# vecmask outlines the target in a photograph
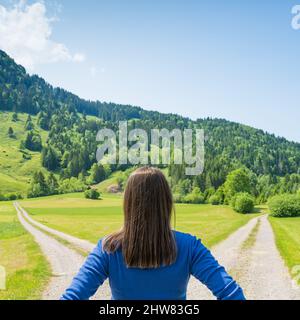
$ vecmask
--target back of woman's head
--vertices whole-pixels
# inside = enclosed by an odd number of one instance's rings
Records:
[[[176,245],[171,227],[171,217],[173,209],[173,203],[171,191],[166,178],[160,170],[150,167],[144,167],[137,170],[131,174],[128,180],[124,196],[124,226],[122,230],[109,236],[105,239],[103,244],[104,250],[111,253],[122,247],[123,256],[128,267],[149,268],[154,268],[172,264],[176,258]]]

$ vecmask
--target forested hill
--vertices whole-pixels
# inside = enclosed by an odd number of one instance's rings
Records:
[[[244,166],[251,170],[263,183],[273,187],[279,183],[279,177],[289,178],[290,174],[300,174],[300,144],[292,142],[244,125],[227,121],[222,119],[200,119],[195,121],[173,114],[164,114],[153,111],[146,111],[139,107],[111,103],[86,101],[71,93],[59,88],[54,88],[44,80],[36,75],[30,76],[22,66],[18,65],[4,52],[0,50],[0,110],[14,113],[14,118],[19,113],[27,113],[37,118],[37,124],[41,130],[48,132],[46,141],[40,137],[37,128],[33,128],[30,117],[26,123],[27,136],[20,146],[21,150],[41,152],[42,165],[47,169],[56,173],[63,179],[73,177],[88,176],[91,168],[95,162],[96,143],[95,138],[97,131],[104,126],[115,128],[118,120],[130,120],[129,127],[139,127],[148,130],[155,128],[204,128],[206,137],[205,148],[206,152],[205,171],[201,176],[190,178],[191,185],[199,187],[203,192],[211,188],[216,189],[223,184],[229,172],[233,170]],[[171,166],[169,169],[174,185],[185,180],[182,168],[175,168]],[[125,168],[111,167],[113,171]],[[13,132],[9,132],[8,136],[13,136]]]
[[[153,119],[160,119],[167,120],[174,116],[179,119],[183,120],[183,117],[169,114],[163,114],[153,111],[146,111],[139,107],[128,105],[122,105],[111,103],[87,101],[61,88],[54,88],[43,79],[36,75],[31,76],[27,74],[25,68],[15,63],[13,59],[8,56],[4,51],[0,50],[0,87],[1,91],[0,100],[0,108],[4,110],[22,112],[33,114],[37,114],[41,111],[48,112],[54,112],[58,108],[64,105],[69,107],[69,111],[74,111],[88,115],[96,116],[109,121],[115,121],[144,118]]]

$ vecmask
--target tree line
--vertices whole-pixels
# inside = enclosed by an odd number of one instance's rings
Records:
[[[266,202],[269,197],[282,193],[295,193],[299,190],[300,172],[300,144],[290,141],[251,127],[221,119],[199,119],[195,121],[173,114],[162,114],[158,112],[142,110],[140,107],[110,103],[86,101],[69,92],[59,88],[54,88],[39,77],[28,75],[23,67],[18,65],[2,51],[0,51],[0,110],[13,111],[13,121],[17,121],[19,111],[29,115],[25,125],[26,135],[21,144],[20,149],[41,152],[42,166],[49,171],[53,183],[53,176],[58,178],[58,186],[48,189],[44,186],[51,182],[36,176],[32,179],[37,186],[31,186],[31,195],[42,195],[74,189],[79,189],[80,181],[85,185],[97,183],[108,177],[112,172],[129,170],[130,165],[113,165],[104,167],[96,163],[95,153],[97,148],[96,135],[101,128],[110,128],[118,132],[118,121],[128,120],[128,129],[141,128],[150,133],[152,128],[181,129],[205,129],[205,169],[203,174],[193,177],[185,176],[185,166],[171,164],[167,166],[171,186],[178,201],[195,202],[218,202],[220,198],[226,203],[228,196],[223,189],[232,172],[240,169],[246,171],[250,178],[252,189],[245,191],[260,202]],[[43,142],[39,133],[39,128],[48,131],[48,140]],[[36,129],[30,115],[37,115],[38,120]],[[12,126],[7,134],[14,139],[14,131]],[[79,181],[78,186],[74,186],[75,180]]]

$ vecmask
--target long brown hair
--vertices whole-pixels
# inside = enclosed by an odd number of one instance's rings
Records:
[[[107,253],[112,253],[121,248],[125,262],[128,267],[147,268],[158,268],[156,267],[171,265],[176,260],[176,245],[173,233],[171,229],[171,217],[173,209],[173,203],[172,194],[168,183],[164,175],[160,170],[150,167],[144,167],[138,169],[131,174],[128,180],[124,196],[123,211],[124,209],[124,226],[120,231],[110,235],[103,241],[103,248]]]

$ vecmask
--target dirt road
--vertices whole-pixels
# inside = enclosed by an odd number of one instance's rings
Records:
[[[34,236],[35,240],[39,245],[43,253],[50,264],[52,272],[51,279],[45,291],[44,291],[42,299],[47,300],[55,300],[59,299],[63,292],[69,285],[83,263],[85,258],[74,250],[73,250],[68,247],[34,226],[25,219],[24,212],[16,202],[15,207],[17,211],[18,219],[25,229]],[[98,291],[94,298],[98,299],[110,299],[111,295],[107,281]]]
[[[212,252],[215,257],[238,282],[244,290],[247,299],[258,300],[295,299],[300,300],[300,288],[293,283],[282,259],[279,254],[275,244],[273,232],[266,215],[251,220],[245,225],[232,234],[225,240],[213,248]],[[43,296],[44,299],[54,299],[58,298],[70,282],[75,273],[78,271],[84,259],[80,254],[69,247],[54,239],[51,235],[66,241],[74,247],[89,253],[95,246],[95,244],[77,238],[56,230],[50,228],[32,219],[25,210],[16,202],[15,206],[17,210],[19,219],[23,225],[35,238],[51,265],[53,272],[53,276],[49,285]],[[192,277],[189,284],[187,293],[188,299],[195,300],[202,300],[215,299],[206,287]],[[111,294],[107,281],[99,290],[94,298],[97,299],[110,299]]]

